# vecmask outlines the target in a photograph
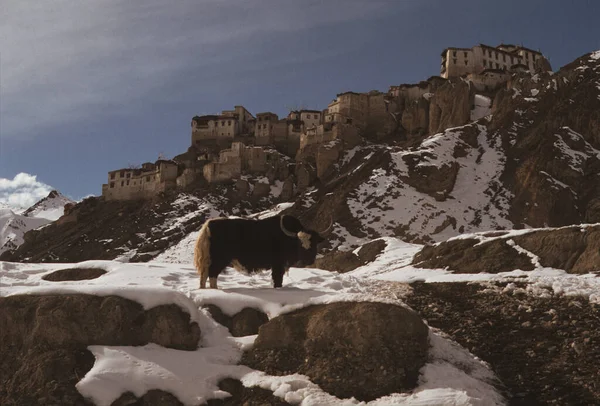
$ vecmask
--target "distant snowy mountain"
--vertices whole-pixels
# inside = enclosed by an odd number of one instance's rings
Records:
[[[6,251],[15,249],[24,242],[24,235],[29,231],[50,223],[61,217],[64,213],[64,205],[68,203],[75,203],[57,191],[53,190],[48,196],[42,199],[29,208],[23,211],[10,207],[4,203],[0,203],[0,254]]]
[[[28,231],[52,222],[46,218],[30,217],[15,213],[10,209],[2,208],[4,209],[0,209],[0,253],[17,248],[20,245],[24,242],[23,236]]]
[[[42,218],[54,221],[61,217],[64,213],[64,206],[69,203],[75,203],[74,201],[66,197],[54,189],[48,196],[42,199],[23,212],[23,216],[31,217]]]

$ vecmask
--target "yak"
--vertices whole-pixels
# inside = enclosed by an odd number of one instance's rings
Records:
[[[304,228],[296,217],[289,215],[278,215],[263,219],[231,218],[216,218],[207,220],[201,228],[194,250],[194,264],[200,276],[200,289],[206,288],[206,281],[210,278],[210,288],[217,288],[217,277],[225,267],[230,266],[239,271],[251,273],[266,269],[271,269],[274,288],[282,287],[283,277],[291,266],[301,267],[313,264],[317,253],[317,245],[325,240],[319,232]],[[326,232],[332,227],[333,221]]]

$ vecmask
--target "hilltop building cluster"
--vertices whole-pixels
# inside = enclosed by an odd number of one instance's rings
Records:
[[[338,161],[344,149],[357,145],[364,138],[377,140],[391,135],[403,138],[433,134],[450,127],[462,125],[485,116],[493,107],[493,97],[500,90],[510,85],[511,76],[523,72],[549,71],[552,67],[542,53],[522,46],[503,44],[494,47],[482,44],[469,48],[448,48],[443,51],[440,74],[417,84],[391,85],[387,92],[373,91],[362,93],[349,91],[337,94],[324,110],[304,109],[291,111],[283,118],[272,112],[260,112],[255,116],[241,105],[214,115],[194,116],[191,121],[191,143],[188,151],[170,160],[159,160],[154,163],[144,163],[141,167],[109,171],[107,184],[102,185],[102,195],[109,200],[149,198],[166,191],[206,183],[229,182],[241,178],[243,174],[253,174],[264,177],[271,183],[277,180],[285,182],[286,197],[306,188],[316,179],[325,176],[330,167]],[[244,185],[241,190],[255,190]],[[256,188],[268,193],[268,188]]]
[[[539,68],[549,70],[550,64],[540,51],[536,51],[525,47],[509,44],[501,44],[495,47],[481,44],[470,48],[446,48],[441,54],[442,59],[440,76],[447,79],[453,77],[457,77],[470,74],[480,74],[486,71],[510,72],[525,71],[533,71]]]

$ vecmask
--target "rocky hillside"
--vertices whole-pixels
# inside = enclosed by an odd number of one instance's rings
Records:
[[[492,114],[464,126],[451,128],[429,137],[401,142],[362,145],[346,151],[340,160],[330,168],[320,187],[300,197],[294,211],[309,223],[315,224],[331,215],[337,223],[333,239],[338,244],[359,242],[380,236],[396,236],[412,242],[436,242],[463,233],[496,229],[553,226],[600,222],[600,84],[600,51],[582,57],[555,73],[519,74],[514,76],[507,89],[498,92],[493,100]]]
[[[89,259],[115,259],[134,262],[146,261],[156,256],[169,247],[177,243],[191,232],[198,230],[207,218],[218,216],[249,214],[258,209],[271,207],[277,199],[279,190],[274,187],[267,196],[247,199],[232,185],[218,185],[211,188],[190,193],[176,193],[159,195],[155,200],[127,201],[105,201],[100,198],[90,197],[75,205],[67,207],[66,213],[55,222],[39,230],[34,230],[26,235],[23,243],[18,249],[6,252],[0,256],[0,260],[36,262],[64,262],[81,261]]]

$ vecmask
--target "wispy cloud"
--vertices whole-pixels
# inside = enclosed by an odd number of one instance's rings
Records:
[[[0,178],[0,202],[12,208],[19,209],[26,209],[34,204],[42,198],[47,196],[53,188],[44,183],[37,180],[37,176],[24,173],[19,173],[12,179]]]
[[[185,0],[174,2],[151,0],[135,2],[122,0],[89,1],[71,0],[40,1],[20,0],[4,3],[0,11],[0,45],[1,99],[0,108],[2,137],[27,138],[35,134],[44,135],[43,128],[66,122],[83,122],[99,113],[125,113],[133,104],[138,103],[157,86],[195,68],[209,73],[222,63],[235,64],[240,55],[248,55],[249,44],[261,36],[304,31],[321,26],[364,19],[384,12],[386,7],[395,0],[328,0],[324,1],[266,0]],[[260,67],[265,61],[255,60],[255,66]],[[271,62],[285,64],[286,59]],[[333,51],[340,44],[332,44]]]

